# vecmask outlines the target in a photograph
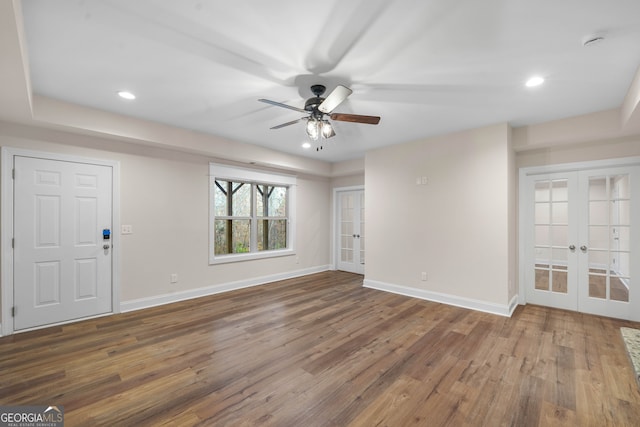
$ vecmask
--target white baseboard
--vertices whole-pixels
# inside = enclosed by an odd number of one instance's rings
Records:
[[[120,302],[120,312],[128,312],[196,298],[245,288],[249,287],[262,285],[281,280],[303,276],[329,270],[330,265],[324,265],[306,269],[271,275],[237,281],[206,287],[155,296]]]
[[[513,297],[509,305],[504,305],[477,300],[460,297],[453,295],[429,291],[376,281],[368,279],[364,279],[364,287],[421,299],[469,309],[507,317],[510,317],[517,305],[518,295]]]

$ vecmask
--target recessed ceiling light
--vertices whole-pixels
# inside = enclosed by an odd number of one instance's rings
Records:
[[[307,149],[311,148],[311,144],[309,142],[305,142],[302,144],[302,148]]]
[[[126,91],[119,91],[118,94],[121,98],[129,100],[133,100],[137,98],[136,97],[133,93]]]
[[[544,78],[539,76],[534,76],[529,79],[528,79],[526,83],[525,82],[526,87],[534,87],[539,86],[545,82]]]

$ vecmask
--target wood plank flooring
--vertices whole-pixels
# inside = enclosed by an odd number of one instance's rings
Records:
[[[64,405],[66,426],[160,426],[164,425],[267,426],[640,426],[640,396],[618,327],[640,327],[635,323],[528,305],[518,308],[511,319],[362,288],[362,276],[341,272],[327,272],[266,285],[134,312],[0,338],[0,405]]]

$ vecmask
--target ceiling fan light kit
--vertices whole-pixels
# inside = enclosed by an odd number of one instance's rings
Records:
[[[306,132],[311,140],[316,141],[320,138],[327,139],[336,135],[334,128],[325,116],[332,120],[349,122],[353,123],[378,124],[381,118],[377,116],[368,116],[340,113],[333,113],[333,110],[341,104],[346,98],[352,94],[352,90],[342,85],[338,85],[326,98],[322,97],[326,89],[325,85],[315,84],[310,89],[314,96],[306,100],[304,109],[297,108],[289,105],[266,99],[258,99],[261,102],[307,114],[306,121]],[[306,118],[303,118],[284,123],[273,127],[270,129],[279,129],[299,122]]]

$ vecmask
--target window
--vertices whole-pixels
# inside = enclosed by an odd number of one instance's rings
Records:
[[[296,178],[292,176],[282,175],[210,163],[210,219],[211,225],[210,248],[210,264],[294,254],[293,249],[295,226],[294,216]]]

